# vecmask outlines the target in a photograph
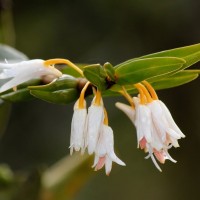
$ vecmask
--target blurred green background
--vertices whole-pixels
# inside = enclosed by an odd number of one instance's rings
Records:
[[[15,47],[26,54],[30,59],[37,58],[46,59],[60,57],[66,58],[77,63],[103,63],[108,61],[114,65],[131,58],[163,50],[199,43],[200,39],[200,28],[199,24],[200,16],[200,1],[192,0],[169,0],[165,1],[155,0],[82,0],[47,0],[19,0],[12,2],[12,10],[15,35]],[[89,178],[85,185],[75,194],[75,200],[107,200],[111,199],[164,200],[170,199],[177,200],[199,199],[200,179],[200,158],[199,154],[200,138],[200,94],[199,89],[200,79],[177,88],[157,92],[159,96],[168,106],[172,113],[175,120],[186,136],[180,143],[181,148],[171,149],[170,153],[178,162],[174,164],[168,161],[162,166],[163,172],[161,173],[156,169],[150,159],[145,161],[143,151],[137,149],[135,129],[126,116],[115,108],[114,103],[118,101],[126,102],[121,98],[105,98],[105,105],[108,110],[110,122],[115,134],[115,147],[117,154],[127,165],[125,168],[114,164],[110,177],[105,176],[104,170],[97,172],[92,172],[93,176]],[[31,102],[21,103],[13,105],[10,120],[6,132],[0,142],[0,162],[9,164],[14,171],[31,171],[40,166],[49,166],[68,154],[71,121],[73,105],[61,106],[51,104],[37,100]],[[200,67],[198,62],[193,68]],[[92,170],[89,163],[87,170]]]

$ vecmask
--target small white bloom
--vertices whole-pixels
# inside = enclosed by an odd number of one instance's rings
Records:
[[[55,76],[55,78],[62,76],[62,73],[58,70],[52,66],[47,66],[43,63],[45,63],[45,61],[40,59],[36,59],[36,60],[23,61],[18,63],[14,63],[10,64],[6,63],[0,63],[0,70],[4,70],[0,73],[0,79],[2,79],[13,78],[7,82],[3,85],[1,86],[0,91],[1,92],[3,92],[16,86],[22,83],[35,78],[39,78],[46,75],[51,75]]]
[[[87,148],[88,146],[88,153],[91,155],[95,150],[99,136],[101,128],[103,124],[104,114],[104,109],[102,100],[99,105],[94,104],[94,100],[93,100],[91,105],[88,110],[87,125],[87,127],[86,132],[87,132],[85,144]],[[95,97],[94,98],[95,100]]]
[[[115,162],[120,165],[125,166],[125,163],[119,159],[116,155],[114,151],[114,142],[113,133],[112,129],[108,126],[103,124],[100,134],[100,135],[95,151],[95,158],[94,163],[92,167],[95,167],[95,171],[101,169],[105,164],[106,174],[109,175],[112,168],[112,162]]]
[[[136,114],[135,115],[135,119],[134,123],[136,127],[137,133],[138,146],[139,148],[139,144],[142,139],[145,138],[148,143],[150,143],[152,139],[152,132],[151,134],[152,129],[151,112],[149,108],[146,105],[140,104],[140,99],[136,97],[133,98],[133,99],[135,106],[135,110]]]
[[[161,141],[162,141],[163,145],[167,146],[170,144],[171,144],[175,147],[179,147],[178,141],[177,140],[183,137],[185,137],[185,135],[183,134],[175,123],[169,111],[165,105],[164,103],[159,100],[155,100],[150,103],[147,104],[151,111],[153,125],[156,132]],[[161,150],[157,148],[155,148],[158,150]]]
[[[79,99],[78,99],[74,106],[74,111],[71,126],[71,130],[70,147],[70,153],[72,156],[73,150],[78,151],[81,149],[83,154],[84,151],[84,146],[85,134],[84,136],[85,131],[86,121],[87,116],[86,103],[84,99],[84,106],[83,108],[79,108]]]
[[[168,123],[170,128],[175,131],[175,132],[177,139],[180,139],[181,137],[184,138],[185,136],[181,131],[174,121],[170,112],[164,103],[160,100],[158,100],[158,102],[160,105],[162,109],[166,119]]]
[[[137,135],[138,147],[141,140],[144,138],[149,142],[151,141],[151,125],[152,127],[151,120],[151,113],[149,108],[145,105],[140,104],[140,102],[139,98],[135,97],[133,99],[135,105],[135,109],[130,106],[118,102],[115,104],[117,108],[118,108],[126,114],[135,126],[136,127]]]

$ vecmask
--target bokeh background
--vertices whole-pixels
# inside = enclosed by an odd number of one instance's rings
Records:
[[[200,16],[200,1],[192,0],[120,0],[47,0],[20,0],[12,2],[13,21],[15,33],[15,47],[26,54],[30,59],[37,58],[47,59],[58,57],[66,58],[77,63],[103,63],[107,61],[113,64],[117,64],[131,58],[163,50],[199,43],[200,39],[200,28],[199,24]],[[176,165],[168,161],[162,166],[163,172],[161,173],[156,169],[150,159],[144,160],[145,153],[137,149],[135,129],[125,115],[116,109],[114,105],[116,101],[125,101],[121,98],[105,98],[105,105],[108,110],[110,122],[115,134],[115,148],[118,155],[127,165],[126,167],[114,166],[110,176],[106,176],[103,170],[93,174],[75,196],[75,200],[112,199],[119,200],[123,199],[154,200],[180,199],[185,200],[199,198],[200,180],[200,158],[199,154],[200,140],[200,92],[199,87],[200,79],[183,86],[158,92],[160,98],[167,104],[180,128],[185,133],[186,138],[180,141],[181,148],[170,150],[172,157],[178,161]],[[49,166],[68,154],[70,127],[73,105],[61,106],[51,104],[37,100],[13,105],[10,120],[5,134],[0,142],[0,162],[9,164],[14,171],[30,171],[42,165]],[[200,67],[199,63],[192,67]],[[89,164],[87,170],[91,170]]]

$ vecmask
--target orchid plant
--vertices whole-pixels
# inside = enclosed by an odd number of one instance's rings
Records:
[[[125,163],[114,153],[114,137],[112,128],[109,125],[108,115],[103,100],[103,96],[108,96],[113,97],[121,95],[126,99],[128,104],[116,102],[116,107],[126,114],[136,128],[138,147],[142,149],[149,154],[144,158],[151,158],[157,169],[162,171],[157,161],[164,164],[166,159],[176,162],[168,152],[171,147],[179,147],[178,140],[185,137],[174,121],[167,107],[158,97],[156,90],[171,88],[185,84],[196,79],[200,73],[200,69],[187,69],[191,66],[200,61],[200,44],[193,45],[160,52],[128,60],[115,66],[107,62],[102,66],[101,64],[83,65],[75,64],[66,59],[60,58],[45,60],[39,59],[33,60],[12,61],[6,60],[0,63],[0,80],[3,82],[0,88],[0,98],[4,101],[8,101],[13,103],[37,98],[51,103],[60,104],[66,104],[75,101],[74,110],[71,126],[70,153],[72,155],[74,151],[80,151],[82,155],[87,151],[89,155],[95,154],[93,166],[95,170],[99,170],[105,165],[106,174],[109,175],[112,167],[112,161],[125,167]],[[87,96],[94,96],[88,108],[85,100]]]

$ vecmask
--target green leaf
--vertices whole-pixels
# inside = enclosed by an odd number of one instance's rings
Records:
[[[5,62],[5,58],[8,62],[11,61],[15,61],[28,60],[28,57],[24,54],[21,52],[20,52],[17,50],[9,46],[0,44],[0,61],[1,61]]]
[[[100,90],[102,91],[106,89],[107,86],[106,81],[106,75],[101,65],[99,64],[93,64],[95,65],[90,65],[83,68],[84,72],[83,70],[84,75],[87,79],[89,81],[94,85]]]
[[[46,85],[34,86],[29,86],[28,88],[30,91],[31,95],[32,95],[35,97],[51,103],[60,104],[67,104],[74,101],[75,100],[79,97],[79,92],[77,88],[78,80],[78,79],[68,75],[63,75],[63,76],[50,83]]]
[[[70,75],[74,77],[81,77],[81,75],[76,71],[72,68],[66,65],[62,65],[58,64],[60,65],[56,65],[57,70],[58,69],[64,74]],[[82,68],[86,66],[89,64],[75,63],[75,65],[77,65],[80,69],[84,69]]]
[[[108,62],[103,65],[105,66],[103,66],[107,75],[110,79],[110,80],[114,82],[115,80],[115,71],[113,66]]]
[[[75,88],[77,87],[78,79],[68,75],[63,75],[63,76],[57,79],[56,79],[50,83],[45,85],[31,86],[27,87],[31,90],[49,91],[53,91],[60,90],[64,89]]]
[[[200,70],[182,70],[184,71],[180,71],[174,74],[164,78],[164,79],[153,82],[150,82],[152,86],[153,86],[155,90],[159,90],[164,89],[176,87],[181,85],[185,84],[194,80],[199,76],[200,72]],[[118,91],[122,90],[121,89],[121,86],[116,84],[107,91],[103,93],[106,96],[111,96],[118,95]],[[135,89],[133,85],[127,85],[125,87],[129,94],[136,94],[138,93],[137,89]]]
[[[183,59],[171,57],[165,57],[161,58],[149,58],[137,60],[133,60],[133,61],[127,63],[123,63],[115,70],[117,79],[116,83],[120,85],[125,85],[134,84],[142,81],[152,77],[158,76],[172,72],[178,70],[182,67],[185,62]]]
[[[199,75],[196,70],[182,70],[184,71],[177,72],[177,73],[163,79],[159,81],[151,83],[153,87],[157,90],[170,88],[182,85],[192,81],[196,79]]]
[[[25,101],[28,101],[34,99],[34,98],[30,93],[29,88],[28,90],[28,86],[33,85],[38,85],[42,82],[41,81],[40,79],[33,79],[35,80],[31,80],[19,85],[18,86],[16,91],[13,91],[13,89],[8,90],[0,94],[0,98],[13,103]]]
[[[172,49],[155,53],[146,55],[136,58],[125,61],[125,62],[118,65],[115,67],[117,68],[121,65],[126,63],[126,64],[131,62],[134,60],[142,59],[146,58],[163,57],[175,57],[184,59],[186,62],[183,64],[182,69],[184,69],[200,61],[200,43],[198,44],[192,45],[179,48]]]
[[[177,48],[169,50],[163,51],[156,53],[151,54],[140,57],[139,59],[147,58],[160,57],[174,57],[183,58],[186,62],[182,67],[182,69],[184,69],[200,61],[200,43],[198,44],[192,45],[179,48]]]
[[[25,89],[22,89],[15,91],[2,95],[1,96],[2,99],[8,101],[12,103],[15,103],[24,101],[28,101],[34,99],[34,97],[30,95],[30,93],[28,89],[27,88],[23,88]]]
[[[65,105],[66,104],[70,103],[76,100],[79,96],[79,91],[78,93],[77,89],[72,88],[70,89],[66,89],[54,91],[50,91],[36,90],[30,90],[30,93],[35,97],[41,99],[50,103],[61,104]]]

